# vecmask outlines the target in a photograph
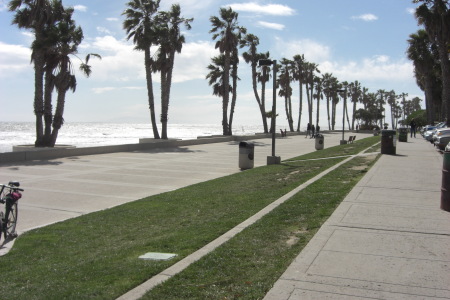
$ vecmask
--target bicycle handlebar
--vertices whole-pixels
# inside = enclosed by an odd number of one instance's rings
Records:
[[[3,191],[4,188],[8,188],[12,190],[24,191],[25,190],[14,186],[7,185],[1,184],[0,183],[0,187],[1,187]]]

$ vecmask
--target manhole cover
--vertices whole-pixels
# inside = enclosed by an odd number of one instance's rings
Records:
[[[171,259],[176,256],[177,256],[177,254],[165,253],[160,253],[150,252],[143,255],[139,256],[139,259],[148,260],[167,260]]]

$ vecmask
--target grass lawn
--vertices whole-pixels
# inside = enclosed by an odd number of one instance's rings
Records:
[[[0,289],[0,295],[7,295],[7,299],[114,299],[215,239],[294,188],[343,159],[344,158],[291,162],[261,167],[143,199],[107,210],[93,213],[28,232],[19,237],[10,253],[0,258],[0,268],[4,279]],[[144,299],[257,299],[262,297],[342,200],[368,169],[376,158],[358,157],[322,178],[302,191],[255,224],[245,230],[227,243],[149,293]],[[380,137],[371,137],[354,143],[325,149],[292,160],[299,160],[355,154],[379,142]],[[176,258],[169,261],[144,261],[137,258],[147,252],[162,252],[179,254]]]

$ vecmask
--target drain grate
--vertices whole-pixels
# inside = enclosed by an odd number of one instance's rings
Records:
[[[140,256],[139,255],[139,259],[148,260],[169,260],[176,256],[177,256],[177,254],[165,253],[160,253],[150,252]]]

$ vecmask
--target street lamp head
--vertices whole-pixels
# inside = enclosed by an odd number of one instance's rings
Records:
[[[259,66],[268,66],[273,64],[273,61],[269,59],[262,59],[260,60],[259,61]]]

